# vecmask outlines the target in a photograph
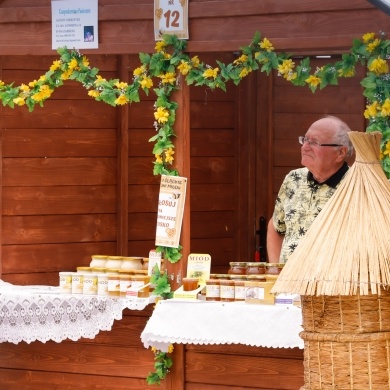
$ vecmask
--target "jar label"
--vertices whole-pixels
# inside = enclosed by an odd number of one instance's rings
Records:
[[[120,291],[121,293],[125,293],[129,287],[130,288],[132,286],[132,282],[129,280],[121,280],[120,283]]]
[[[243,286],[235,286],[235,299],[238,300],[245,300],[246,297],[246,293],[247,287]]]
[[[229,286],[221,285],[220,288],[220,297],[226,299],[233,298],[234,300],[234,286]]]
[[[87,275],[89,276],[84,276],[83,281],[83,293],[86,294],[96,294],[97,292],[97,276],[94,275],[92,276]]]
[[[72,275],[72,293],[74,293],[78,294],[83,292],[83,276],[81,275]]]
[[[115,279],[109,279],[108,282],[108,291],[111,292],[119,292],[120,287],[119,280]]]
[[[98,294],[101,295],[108,295],[108,280],[106,279],[99,279],[98,282]]]
[[[219,298],[220,296],[220,286],[218,285],[206,285],[206,297],[211,298]]]

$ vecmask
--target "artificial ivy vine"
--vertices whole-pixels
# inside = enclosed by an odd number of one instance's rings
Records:
[[[366,33],[360,40],[356,39],[349,53],[343,54],[341,60],[312,70],[308,56],[296,63],[289,54],[276,52],[271,42],[266,38],[261,39],[260,33],[256,33],[253,40],[248,46],[242,47],[239,57],[231,63],[227,64],[217,61],[217,67],[204,63],[196,56],[190,57],[185,52],[187,42],[172,35],[164,35],[162,40],[156,43],[155,54],[140,53],[139,57],[141,65],[133,71],[133,79],[131,84],[116,79],[106,80],[99,73],[99,69],[90,67],[88,58],[78,51],[65,48],[58,49],[60,58],[52,63],[49,70],[37,80],[16,87],[13,83],[6,85],[0,81],[0,99],[3,105],[11,107],[27,105],[30,112],[38,105],[43,106],[44,101],[50,97],[53,91],[69,79],[79,81],[88,91],[88,95],[97,100],[116,106],[140,101],[140,89],[147,95],[152,87],[157,96],[154,113],[154,125],[156,133],[149,141],[154,142],[153,153],[155,157],[153,175],[179,175],[178,171],[172,168],[175,153],[172,139],[175,135],[173,129],[178,104],[171,100],[171,93],[177,89],[179,73],[183,76],[188,85],[200,86],[204,85],[212,89],[219,88],[225,91],[228,81],[238,85],[243,78],[253,71],[260,71],[269,74],[274,70],[282,77],[296,86],[305,86],[310,88],[312,92],[330,85],[337,85],[339,77],[354,77],[356,65],[360,64],[367,67],[366,77],[361,81],[367,101],[364,117],[368,120],[367,132],[378,131],[382,133],[381,153],[380,158],[384,172],[390,179],[390,75],[389,71],[390,49],[390,42],[384,34]],[[148,384],[160,383],[165,377],[172,365],[172,359],[164,352],[155,350],[155,371],[147,377]],[[171,296],[169,281],[158,273],[152,277],[159,294],[166,298]],[[164,252],[164,257],[173,263],[181,259],[181,247],[177,248],[158,247],[157,251]]]

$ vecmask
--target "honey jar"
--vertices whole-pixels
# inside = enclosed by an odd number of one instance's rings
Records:
[[[133,275],[131,275],[131,280],[132,284],[131,285],[131,289],[139,290],[138,291],[137,296],[143,298],[149,298],[150,288],[149,281],[150,283],[150,276],[148,275],[136,274]]]
[[[235,286],[235,282],[234,280],[226,279],[221,279],[220,282],[220,301],[233,302],[234,300]]]
[[[198,278],[183,278],[183,291],[192,291],[197,289],[199,281]]]
[[[103,255],[92,255],[91,258],[90,267],[100,267],[104,268],[106,266],[107,256]]]
[[[248,264],[247,262],[247,267],[246,274],[248,275],[252,275],[252,274],[256,275],[261,274],[265,274],[265,267],[266,263],[260,262],[249,262]]]
[[[108,291],[108,295],[111,296],[115,297],[119,297],[120,293],[120,278],[119,273],[109,273],[107,279],[108,283],[107,285]]]
[[[245,275],[247,270],[247,263],[245,262],[231,262],[229,263],[230,267],[228,271],[228,274],[232,274]]]
[[[120,269],[122,265],[123,259],[123,257],[119,256],[107,256],[107,260],[105,266],[107,268],[116,269]]]
[[[234,280],[234,300],[237,301],[245,301],[246,293],[246,288],[245,283],[247,280],[247,276],[245,275],[236,275],[231,279]]]
[[[131,274],[120,273],[119,280],[120,278],[120,296],[122,297],[126,297],[126,295],[128,288],[130,288],[132,284]]]
[[[218,279],[209,279],[207,280],[206,281],[206,300],[209,301],[220,301],[220,280]]]
[[[285,264],[283,263],[266,263],[265,271],[267,271],[264,273],[271,275],[279,275],[281,272]]]

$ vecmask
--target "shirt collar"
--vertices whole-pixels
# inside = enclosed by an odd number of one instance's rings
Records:
[[[329,186],[329,187],[336,188],[337,186],[340,182],[349,168],[347,163],[345,161],[344,164],[340,167],[338,171],[336,172],[324,182],[320,183],[314,178],[312,173],[309,171],[307,176],[307,180],[310,181],[314,182],[316,184],[321,185],[325,184]]]

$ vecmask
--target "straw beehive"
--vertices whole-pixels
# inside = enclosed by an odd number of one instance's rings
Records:
[[[345,389],[356,390],[381,390],[390,388],[390,223],[390,185],[380,165],[379,156],[381,133],[366,133],[350,132],[350,138],[356,149],[356,160],[337,190],[313,223],[283,269],[272,291],[281,292],[300,293],[302,299],[303,331],[300,335],[304,342],[304,368],[305,390]]]

